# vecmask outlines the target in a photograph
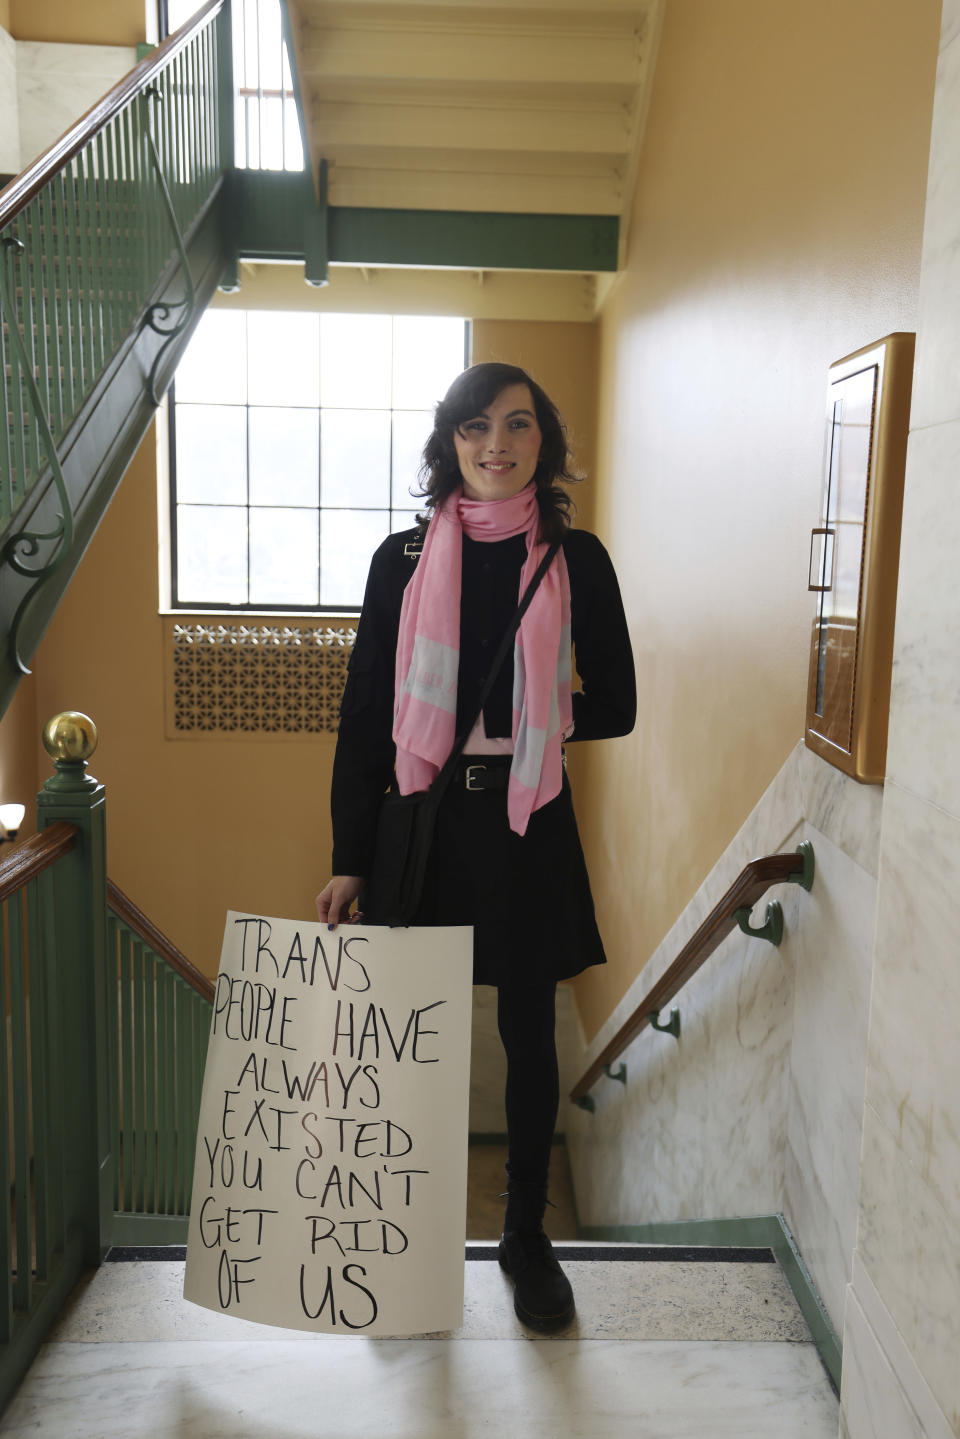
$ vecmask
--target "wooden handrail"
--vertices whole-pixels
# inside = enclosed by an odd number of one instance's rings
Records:
[[[801,852],[757,858],[748,864],[659,980],[646,994],[634,1012],[570,1092],[570,1099],[575,1102],[584,1097],[612,1062],[619,1057],[632,1041],[670,1001],[738,924],[737,911],[744,908],[751,909],[772,885],[787,882],[799,882],[807,871],[808,862]]]
[[[85,145],[101,129],[186,45],[225,4],[225,0],[207,0],[206,4],[148,56],[139,63],[46,150],[0,192],[0,231],[4,228]]]
[[[0,901],[5,900],[74,847],[79,831],[78,827],[62,821],[58,821],[13,847],[0,858]]]
[[[215,988],[213,981],[201,973],[146,916],[132,900],[112,881],[108,879],[107,894],[109,907],[122,922],[148,944],[162,958],[196,991],[212,1003],[214,998]]]

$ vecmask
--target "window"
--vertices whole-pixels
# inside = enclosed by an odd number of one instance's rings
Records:
[[[235,163],[239,168],[302,171],[304,167],[302,140],[286,46],[282,32],[280,0],[233,0],[233,53],[235,96]]]
[[[243,311],[230,308],[206,311],[178,368],[170,406],[172,603],[174,607],[350,611],[360,606],[370,556],[388,532],[411,527],[420,504],[415,495],[421,448],[431,428],[433,407],[466,363],[467,324],[454,318]]]
[[[301,171],[305,168],[300,126],[281,17],[280,0],[232,0],[233,63],[235,94],[235,163],[238,168]],[[160,0],[158,7],[161,35],[173,32],[194,15],[198,0]]]

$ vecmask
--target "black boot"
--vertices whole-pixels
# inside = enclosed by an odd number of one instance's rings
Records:
[[[514,1309],[521,1322],[534,1329],[545,1332],[565,1327],[573,1320],[575,1309],[572,1289],[553,1253],[552,1246],[542,1226],[546,1202],[546,1184],[508,1179],[507,1207],[498,1254],[500,1265],[515,1282]]]

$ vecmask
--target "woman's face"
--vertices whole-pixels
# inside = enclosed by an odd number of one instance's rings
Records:
[[[473,500],[502,500],[519,493],[533,479],[540,453],[542,436],[535,414],[533,398],[527,385],[520,383],[504,388],[480,414],[463,422],[453,433],[465,498]]]

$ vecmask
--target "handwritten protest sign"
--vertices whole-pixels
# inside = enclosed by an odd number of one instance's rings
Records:
[[[184,1296],[199,1305],[262,1323],[336,1334],[395,1335],[453,1329],[462,1322],[473,931],[467,928],[395,929],[358,925],[329,930],[323,925],[229,912],[215,997],[198,1130]]]

